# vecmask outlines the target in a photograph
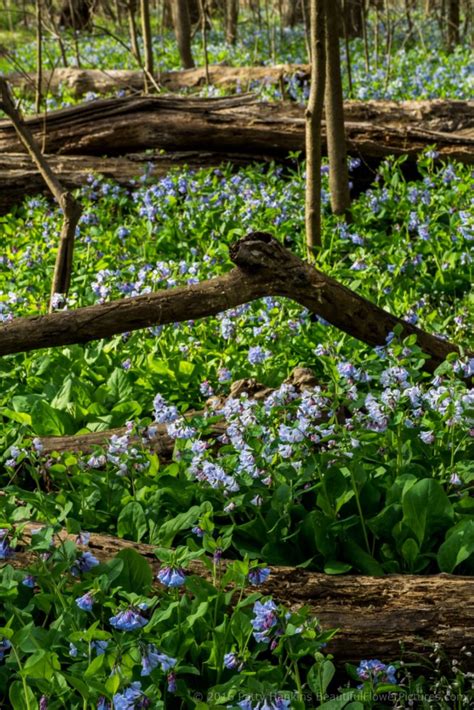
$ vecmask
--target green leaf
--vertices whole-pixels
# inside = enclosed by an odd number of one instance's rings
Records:
[[[193,506],[186,511],[176,516],[162,525],[159,530],[158,536],[159,544],[168,547],[172,545],[174,538],[179,531],[189,528],[196,524],[200,516],[207,512],[212,512],[212,505],[206,501],[198,506]]]
[[[23,412],[17,412],[4,407],[0,409],[0,414],[5,417],[14,421],[21,424],[31,425],[32,420],[31,419],[31,415],[27,413]]]
[[[449,526],[453,518],[453,508],[446,494],[438,481],[431,479],[424,479],[417,482],[404,493],[402,501],[403,521],[415,535],[420,545],[434,532]]]
[[[352,565],[342,562],[332,560],[327,562],[324,566],[324,572],[327,574],[343,574],[348,572],[352,569]]]
[[[28,708],[31,710],[37,710],[38,704],[32,690],[28,687],[26,687],[26,691],[20,681],[14,681],[11,686],[9,692],[9,699],[13,710],[27,710]]]
[[[187,616],[186,621],[186,625],[191,628],[194,624],[197,619],[202,618],[206,614],[209,607],[208,602],[201,602],[198,606],[196,612]]]
[[[440,547],[438,554],[438,562],[441,572],[452,573],[457,566],[469,558],[474,552],[474,520],[463,520],[447,532],[446,539]]]
[[[84,678],[91,678],[95,676],[97,672],[101,670],[104,664],[105,658],[105,654],[100,654],[94,658],[87,668],[84,673]]]
[[[74,421],[69,414],[60,410],[54,408],[43,400],[37,400],[33,406],[31,412],[31,425],[34,433],[43,436],[60,436],[74,433],[75,429]]]
[[[123,568],[119,575],[114,579],[114,585],[119,586],[127,592],[134,592],[144,594],[152,587],[153,575],[150,565],[144,557],[130,547],[121,551],[117,554],[115,559],[120,559],[123,563]]]
[[[376,560],[354,541],[348,539],[344,541],[343,547],[345,555],[354,566],[362,573],[374,576],[384,576],[384,571],[381,565]]]
[[[117,531],[119,537],[127,537],[139,542],[147,530],[147,520],[141,504],[135,501],[127,503],[120,513],[117,523]]]
[[[323,697],[326,695],[327,689],[335,673],[335,666],[330,660],[326,659],[314,664],[309,671],[307,679],[308,680],[308,684],[313,692],[319,697]]]
[[[41,649],[30,656],[24,664],[22,674],[26,677],[37,679],[51,680],[55,671],[60,670],[60,664],[58,660],[57,654]]]
[[[403,544],[401,548],[401,552],[403,557],[409,565],[410,571],[413,571],[414,565],[419,553],[419,547],[415,540],[408,538]]]
[[[130,399],[133,393],[133,389],[128,377],[124,370],[120,368],[115,368],[106,383],[107,391],[114,402],[122,402]]]

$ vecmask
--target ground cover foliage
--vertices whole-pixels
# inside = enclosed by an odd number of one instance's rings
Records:
[[[264,299],[212,318],[117,336],[106,341],[3,358],[0,364],[4,494],[0,499],[3,616],[0,687],[14,708],[58,707],[255,707],[265,696],[268,707],[407,707],[414,693],[422,707],[465,707],[469,701],[469,680],[458,663],[444,662],[441,649],[422,660],[423,672],[404,658],[375,660],[348,669],[348,687],[332,700],[334,665],[323,649],[332,635],[305,612],[288,612],[257,591],[270,573],[266,565],[295,564],[326,573],[472,573],[472,397],[462,377],[473,370],[467,358],[453,358],[431,376],[422,370],[424,359],[413,338],[402,341],[395,332],[384,347],[371,350],[284,299]],[[73,281],[67,303],[56,302],[56,309],[77,307],[201,280],[230,269],[227,245],[250,230],[268,230],[302,255],[304,165],[291,171],[258,166],[177,172],[156,180],[151,167],[131,192],[93,177],[80,195],[85,210],[78,231]],[[419,180],[406,183],[398,160],[384,162],[371,189],[355,201],[350,226],[329,215],[327,168],[323,166],[325,233],[319,267],[385,308],[459,344],[469,346],[469,287],[472,280],[472,178],[469,168],[455,164],[437,165],[433,150],[418,160]],[[0,288],[1,320],[46,312],[50,279],[61,221],[59,211],[36,197],[0,219],[5,248]],[[156,545],[161,567],[158,589],[145,560],[132,550],[103,565],[86,549],[88,531],[104,532]],[[41,436],[103,430],[124,425],[127,431],[93,454],[42,455]],[[176,444],[171,462],[160,462],[147,446],[155,426],[164,422]],[[274,391],[258,402],[245,394],[229,398],[230,383],[251,376]],[[22,544],[25,521],[39,523],[30,545],[31,565],[14,569],[15,547]],[[310,367],[316,380],[304,391],[283,383],[296,366]],[[206,582],[185,570],[196,557],[208,565],[213,581]],[[225,421],[228,427],[216,444],[207,437],[213,424]],[[56,533],[65,527],[77,540],[59,543]],[[222,556],[233,561],[224,573],[219,564]],[[242,594],[247,585],[255,585],[254,595]]]
[[[273,565],[293,565],[328,574],[474,574],[472,427],[473,398],[465,379],[474,373],[472,359],[452,357],[432,375],[423,371],[424,358],[414,339],[391,334],[384,347],[372,349],[345,335],[290,301],[267,298],[208,319],[128,333],[104,341],[6,357],[0,360],[1,477],[0,518],[0,698],[4,706],[23,709],[238,708],[465,708],[473,703],[472,675],[464,671],[465,656],[449,660],[438,647],[417,659],[400,651],[396,658],[368,659],[339,670],[326,648],[336,630],[322,628],[307,610],[286,609],[260,591]],[[302,257],[304,253],[304,163],[295,155],[293,169],[271,166],[175,172],[155,179],[152,164],[131,191],[93,176],[79,195],[85,211],[78,227],[72,284],[67,302],[57,299],[55,309],[74,308],[211,278],[231,268],[227,246],[250,231],[269,231]],[[372,187],[354,201],[349,225],[330,215],[326,164],[323,168],[324,236],[318,267],[387,310],[464,347],[472,347],[472,170],[459,164],[437,163],[435,148],[419,158],[417,180],[406,181],[400,160],[388,160],[377,169]],[[390,57],[376,40],[374,17],[370,15],[368,68],[362,40],[350,40],[352,94],[342,46],[344,97],[361,99],[468,98],[472,92],[472,55],[466,46],[444,53],[436,23],[413,14],[413,33],[397,18]],[[43,198],[33,198],[1,217],[0,322],[46,312],[62,215]],[[236,46],[227,46],[217,25],[208,31],[209,62],[241,65],[306,62],[305,31],[243,23]],[[137,68],[126,45],[97,27],[91,35],[63,36],[69,65],[88,67]],[[155,545],[160,570],[156,579],[144,557],[130,549],[103,563],[88,548],[90,531]],[[92,453],[45,454],[42,437],[104,431],[116,427],[126,430]],[[35,69],[34,44],[29,33],[1,34],[0,72]],[[173,35],[154,39],[155,62],[163,70],[180,68]],[[157,426],[164,424],[175,443],[171,460],[160,460],[149,446]],[[231,383],[252,377],[268,389],[265,396],[230,395]],[[305,102],[308,88],[294,80],[284,87],[285,97]],[[303,390],[288,379],[295,368],[309,368],[313,378]],[[59,66],[58,46],[44,41],[44,68]],[[66,90],[45,100],[49,109],[76,102]],[[246,87],[269,99],[281,99],[281,86]],[[189,565],[198,559],[208,568],[208,580],[191,573]],[[200,32],[192,41],[196,64],[204,65]],[[33,102],[23,99],[21,108],[33,111]],[[213,86],[202,88],[203,95],[219,93]]]

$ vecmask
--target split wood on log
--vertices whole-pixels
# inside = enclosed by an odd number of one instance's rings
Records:
[[[402,643],[406,653],[426,653],[432,644],[439,643],[450,658],[461,659],[461,650],[474,635],[474,578],[447,575],[423,576],[397,575],[382,577],[354,576],[334,576],[316,573],[301,568],[272,567],[268,581],[258,589],[294,611],[306,604],[319,620],[324,629],[339,628],[340,631],[328,646],[327,651],[334,654],[338,663],[358,661],[376,656],[387,662],[400,659]],[[133,548],[146,557],[156,574],[160,566],[152,546],[92,533],[88,549],[101,561],[111,560],[122,549]],[[16,557],[8,561],[16,567],[24,567],[32,561],[31,552],[17,552]],[[190,565],[190,572],[205,577],[210,574],[202,563],[195,562]],[[26,540],[31,533],[31,529],[41,527],[31,523],[26,530]],[[474,660],[472,656],[465,661],[472,668]],[[74,539],[64,531],[60,537]]]
[[[397,325],[401,326],[403,337],[416,334],[418,346],[430,357],[425,362],[425,369],[432,371],[445,360],[449,353],[459,353],[459,348],[451,343],[440,339],[392,315],[316,269],[286,249],[268,233],[252,233],[230,246],[230,255],[235,267],[228,274],[195,284],[69,311],[61,311],[43,316],[18,318],[0,326],[0,356],[43,348],[87,342],[151,326],[168,324],[206,317],[267,296],[277,296],[292,299],[346,333],[372,346],[385,345],[387,336]]]
[[[97,100],[27,119],[27,124],[39,142],[43,144],[45,153],[114,156],[150,149],[245,152],[277,157],[287,156],[289,152],[305,150],[304,108],[288,102],[263,103],[250,94],[227,98],[205,99],[173,96],[131,97]],[[346,102],[345,107],[345,126],[348,153],[366,158],[383,158],[389,155],[407,155],[414,159],[422,149],[435,144],[441,157],[474,163],[474,102],[437,100],[415,102]],[[8,122],[0,120],[0,154],[22,151],[21,146]],[[325,140],[325,128],[323,124],[323,144]]]
[[[120,91],[142,92],[145,87],[143,71],[133,70],[112,70],[72,68],[70,67],[44,71],[42,75],[42,93],[58,93],[61,88],[66,88],[76,99],[90,92],[97,94],[104,94]],[[255,66],[235,67],[216,65],[209,65],[209,83],[217,87],[227,89],[235,89],[239,87],[244,91],[248,91],[254,84],[279,85],[296,76],[300,83],[310,78],[310,68],[306,64],[282,64],[271,66]],[[204,67],[185,70],[164,72],[155,76],[156,83],[166,90],[173,92],[185,89],[198,89],[206,85],[206,75]],[[15,72],[8,75],[6,79],[14,87],[20,89],[22,93],[34,94],[36,85],[36,74]]]

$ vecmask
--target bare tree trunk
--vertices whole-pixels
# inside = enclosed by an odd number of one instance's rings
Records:
[[[448,0],[447,15],[447,45],[448,51],[452,52],[457,44],[459,44],[460,8],[460,4],[459,0]]]
[[[201,29],[203,49],[204,63],[205,76],[206,82],[206,86],[209,86],[210,82],[209,73],[209,63],[208,59],[207,38],[207,17],[206,13],[207,5],[206,0],[200,0],[201,22]]]
[[[335,1],[331,10],[326,13],[326,80],[325,103],[327,140],[329,163],[329,178],[331,201],[331,207],[334,214],[341,215],[346,214],[350,206],[349,184],[347,162],[346,142],[344,126],[344,114],[340,62],[339,39],[338,35],[339,19],[339,3]]]
[[[323,111],[326,74],[326,53],[325,28],[326,0],[311,0],[310,5],[311,66],[311,89],[306,114],[306,180],[305,213],[306,241],[308,256],[314,256],[315,250],[321,247],[321,126]]]
[[[173,18],[174,25],[178,48],[183,68],[187,69],[195,66],[191,48],[191,24],[187,0],[174,0],[172,4]]]
[[[344,20],[347,31],[349,37],[362,37],[362,30],[364,19],[364,0],[344,0]],[[334,4],[334,12],[336,12],[336,4]],[[331,13],[332,9],[328,11]]]
[[[237,31],[239,8],[239,0],[226,0],[225,9],[225,25],[226,43],[233,45],[236,43],[237,35]]]
[[[154,69],[153,56],[153,51],[150,16],[149,0],[140,0],[140,9],[145,60],[145,71],[144,75],[145,81],[145,92],[149,92],[150,85],[149,77],[153,76]]]
[[[42,68],[43,70],[42,52],[42,0],[36,0],[36,85],[35,108],[36,113],[40,113],[42,100]]]
[[[136,22],[135,17],[137,6],[136,0],[128,0],[127,5],[127,11],[128,19],[129,31],[131,46],[132,53],[137,61],[140,66],[142,63],[140,50],[138,42],[138,38]]]

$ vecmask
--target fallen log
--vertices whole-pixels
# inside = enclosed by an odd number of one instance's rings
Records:
[[[230,163],[237,167],[257,161],[261,163],[271,161],[265,156],[229,153],[215,153],[199,151],[177,152],[163,154],[157,151],[145,154],[129,154],[123,157],[71,156],[44,155],[52,169],[66,188],[70,190],[82,187],[88,184],[91,175],[112,179],[122,186],[129,188],[140,183],[139,177],[146,173],[154,177],[162,177],[174,168],[184,167],[194,170]],[[0,214],[4,214],[10,210],[14,204],[22,200],[28,195],[48,194],[40,174],[34,167],[27,155],[20,153],[0,154]]]
[[[449,353],[459,353],[459,348],[450,342],[442,340],[387,312],[311,266],[286,249],[268,233],[252,233],[230,246],[230,255],[235,267],[227,274],[189,286],[181,287],[78,309],[61,311],[43,316],[17,318],[0,326],[0,356],[43,348],[87,342],[147,327],[179,322],[206,317],[267,296],[278,296],[292,299],[346,333],[372,346],[385,345],[388,334],[398,325],[404,338],[415,333],[419,347],[429,356],[424,365],[425,369],[432,371],[444,361]]]
[[[325,575],[312,572],[302,568],[272,567],[268,581],[259,588],[265,595],[269,595],[292,610],[296,610],[307,604],[324,629],[339,628],[339,632],[328,646],[327,651],[334,654],[338,663],[358,661],[376,656],[387,662],[400,659],[402,643],[405,653],[423,653],[434,643],[440,644],[449,657],[460,659],[462,649],[474,634],[474,578],[444,574],[429,576],[394,575],[383,577]],[[102,562],[108,561],[123,549],[133,548],[145,557],[156,574],[161,565],[154,554],[154,547],[108,536],[92,533],[88,549]],[[32,553],[19,551],[9,562],[16,567],[25,567],[33,561]],[[190,564],[190,572],[208,578],[210,574],[206,567],[198,561]],[[32,529],[42,526],[27,524],[25,538],[28,543]],[[474,661],[473,656],[464,658],[471,669]],[[60,535],[61,539],[75,539],[64,531]],[[256,591],[254,586],[248,592]]]
[[[117,156],[149,149],[245,152],[285,158],[289,152],[304,151],[305,141],[304,108],[288,102],[274,103],[259,102],[252,94],[220,99],[205,99],[169,96],[129,97],[97,100],[27,119],[27,125],[41,144],[44,152],[48,154]],[[474,163],[474,102],[437,100],[416,102],[349,102],[345,104],[345,126],[348,152],[353,155],[379,159],[391,155],[406,155],[413,159],[424,149],[435,144],[441,157]],[[0,121],[0,154],[21,152],[21,147],[8,121]],[[325,126],[323,126],[323,144],[325,140]]]
[[[154,424],[151,432],[145,431],[142,435],[130,434],[125,426],[103,431],[61,436],[41,437],[42,453],[45,457],[53,452],[60,453],[71,451],[89,453],[93,451],[98,447],[106,447],[114,435],[120,437],[128,434],[131,445],[145,443],[148,448],[156,453],[161,461],[167,461],[171,460],[175,445],[175,440],[167,434],[167,424]],[[264,399],[274,390],[258,383],[254,378],[234,381],[230,388],[230,397],[238,397],[244,392],[252,399],[259,401]],[[297,367],[283,383],[292,385],[299,393],[318,384],[310,368]],[[208,438],[215,440],[226,431],[226,422],[217,422],[210,427]],[[187,419],[197,416],[203,416],[205,411],[189,410],[183,416]],[[226,402],[222,398],[221,407]]]
[[[42,93],[58,93],[60,89],[65,89],[76,98],[83,96],[90,92],[97,94],[108,94],[119,91],[140,92],[144,90],[144,76],[142,71],[132,70],[115,70],[64,68],[57,68],[51,71],[42,71]],[[240,89],[247,91],[257,83],[268,85],[283,85],[296,75],[300,83],[310,78],[310,66],[303,64],[283,64],[271,66],[255,66],[235,67],[216,65],[209,65],[209,82],[214,86],[225,89]],[[207,84],[205,68],[194,68],[186,70],[162,72],[154,77],[157,84],[169,91],[173,92],[185,89],[199,89]],[[5,77],[9,83],[24,94],[35,94],[36,74],[15,72]]]

